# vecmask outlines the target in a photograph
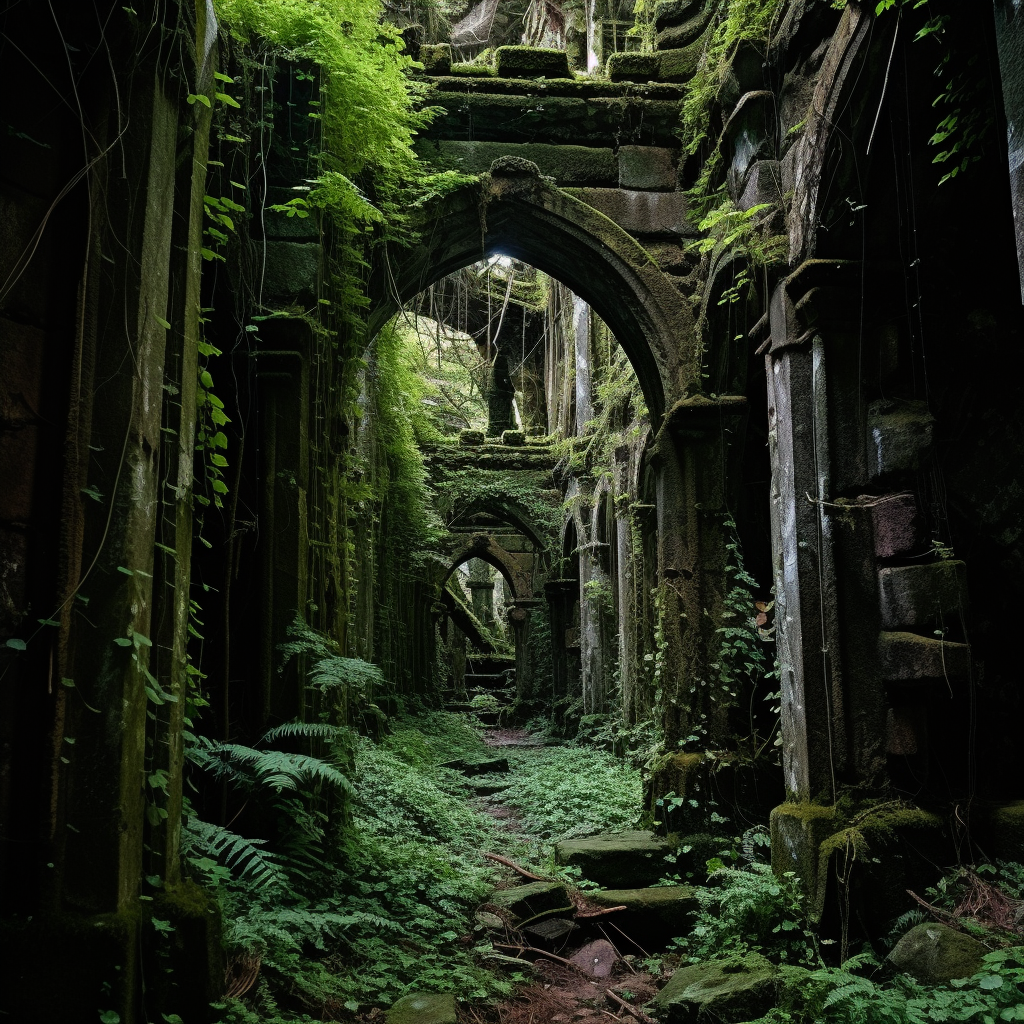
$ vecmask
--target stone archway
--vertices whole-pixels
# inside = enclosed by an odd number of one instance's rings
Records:
[[[497,159],[480,182],[463,187],[429,209],[419,223],[422,244],[410,249],[391,249],[375,269],[370,288],[374,304],[369,320],[369,336],[373,336],[411,297],[443,277],[497,252],[524,261],[564,283],[595,309],[606,322],[630,360],[655,424],[699,379],[699,353],[693,351],[693,316],[687,303],[643,246],[604,214],[541,178],[536,165],[515,156]]]

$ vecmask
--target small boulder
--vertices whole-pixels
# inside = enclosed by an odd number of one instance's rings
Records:
[[[586,893],[587,900],[604,908],[621,907],[627,908],[612,915],[611,920],[642,947],[649,949],[674,937],[686,934],[699,907],[693,887],[688,886],[660,886],[651,888],[604,890]]]
[[[777,969],[762,955],[751,953],[702,963],[677,970],[655,999],[653,1004],[660,1010],[665,1024],[687,1024],[698,1021],[712,1020],[730,1024],[754,1020],[763,1016],[776,1004]]]
[[[576,952],[571,958],[571,962],[585,972],[593,977],[605,978],[611,975],[615,965],[619,958],[614,946],[607,939],[600,939],[587,944]]]
[[[977,939],[941,924],[927,922],[916,926],[903,936],[887,958],[898,971],[909,974],[921,982],[933,984],[944,984],[954,979],[971,976],[981,969],[983,957],[987,951],[986,947]]]
[[[448,993],[411,993],[398,1000],[387,1013],[387,1024],[457,1024],[455,995]]]

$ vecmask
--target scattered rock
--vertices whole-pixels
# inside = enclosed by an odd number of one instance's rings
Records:
[[[650,952],[652,947],[688,932],[692,918],[698,907],[693,888],[689,886],[659,886],[649,888],[604,890],[585,893],[587,901],[602,907],[627,907],[613,915],[609,918],[643,949]]]
[[[477,923],[490,930],[503,930],[506,926],[502,918],[495,914],[485,911],[478,911],[475,915],[475,919]]]
[[[701,1020],[714,1020],[729,1024],[757,1019],[765,1015],[775,1004],[777,969],[764,957],[752,953],[703,963],[677,970],[655,999],[654,1004],[662,1013],[665,1024],[687,1024]]]
[[[982,968],[982,958],[987,951],[984,945],[976,939],[939,923],[923,923],[913,928],[902,937],[887,958],[898,971],[909,974],[919,981],[934,984],[943,984],[957,978],[969,977]]]
[[[610,888],[634,888],[646,886],[658,880],[666,871],[664,857],[671,852],[672,847],[668,840],[648,831],[628,832],[598,835],[584,839],[566,840],[555,845],[555,863],[579,867],[585,877]]]
[[[489,897],[490,903],[508,912],[514,925],[520,926],[545,916],[573,911],[574,907],[567,894],[565,886],[556,882],[535,882],[501,890],[494,890]]]
[[[455,996],[449,993],[413,993],[403,997],[395,1003],[387,1013],[387,1024],[457,1024]]]
[[[572,962],[586,972],[595,977],[607,977],[611,975],[614,967],[619,958],[614,946],[608,941],[604,939],[599,939],[584,946],[571,957]]]

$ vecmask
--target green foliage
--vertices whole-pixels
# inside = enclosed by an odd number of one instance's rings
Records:
[[[708,861],[710,886],[696,889],[695,894],[700,908],[689,934],[674,940],[673,948],[690,962],[695,963],[733,952],[759,952],[778,962],[812,965],[820,964],[815,937],[806,921],[798,881],[791,872],[776,878],[768,864],[753,863],[742,867],[725,867],[719,859]]]
[[[628,829],[635,826],[642,798],[640,772],[609,753],[590,747],[569,745],[530,752],[527,756],[510,754],[510,763],[515,760],[516,784],[505,796],[506,802],[522,814],[524,827],[541,838],[551,842],[609,831]]]

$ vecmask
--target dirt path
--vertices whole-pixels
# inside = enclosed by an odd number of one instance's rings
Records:
[[[513,917],[494,904],[484,904],[477,919],[490,924],[489,935],[496,954],[506,959],[506,966],[531,977],[512,997],[493,1007],[462,1006],[458,1018],[465,1024],[604,1024],[611,1018],[629,1021],[651,1021],[638,1007],[652,997],[657,987],[652,976],[643,970],[631,939],[615,927],[613,914],[587,902],[582,893],[569,892],[576,910],[542,916],[518,930]],[[479,808],[499,821],[517,841],[531,841],[518,813],[502,801],[501,792],[477,799]],[[485,734],[485,743],[494,750],[543,748],[543,741],[521,729],[490,729]],[[500,888],[509,889],[529,883],[529,879],[506,867]]]

